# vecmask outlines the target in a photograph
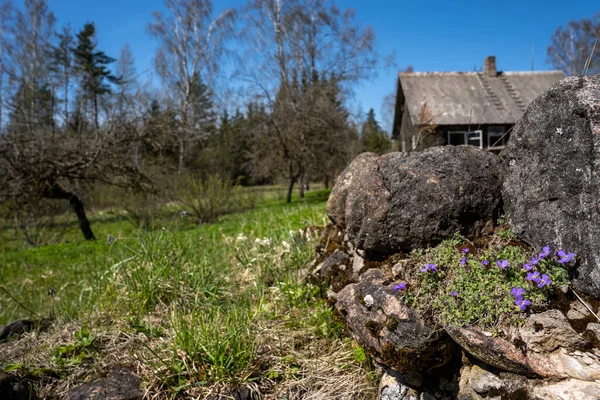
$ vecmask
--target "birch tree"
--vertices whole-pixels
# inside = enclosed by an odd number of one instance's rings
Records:
[[[548,62],[555,68],[564,71],[568,76],[590,74],[595,74],[600,72],[600,14],[596,14],[594,17],[584,19],[577,21],[570,21],[566,27],[559,26],[551,38],[551,44],[547,49]]]
[[[235,18],[235,11],[230,8],[214,18],[211,0],[165,0],[167,10],[165,14],[158,11],[153,12],[154,19],[148,26],[148,32],[159,44],[154,62],[156,70],[177,109],[180,124],[174,135],[178,143],[178,172],[182,173],[185,154],[189,147],[201,140],[205,140],[209,133],[198,121],[198,107],[193,104],[199,97],[199,91],[204,84],[210,87],[217,72],[225,49],[225,42],[230,36]]]

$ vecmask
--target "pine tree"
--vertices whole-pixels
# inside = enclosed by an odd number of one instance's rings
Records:
[[[374,110],[371,108],[367,114],[367,118],[362,127],[361,134],[361,141],[366,151],[378,154],[383,154],[391,149],[391,142],[387,135],[379,125],[376,119]]]
[[[96,49],[97,45],[95,39],[96,28],[93,22],[87,22],[77,35],[77,46],[73,49],[75,58],[76,67],[81,77],[81,87],[85,95],[92,101],[93,105],[94,121],[96,129],[99,129],[99,100],[100,96],[111,93],[111,87],[108,82],[117,84],[120,83],[120,79],[111,73],[107,66],[115,61],[115,59]]]

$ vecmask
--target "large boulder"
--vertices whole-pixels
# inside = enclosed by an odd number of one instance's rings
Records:
[[[513,230],[518,237],[536,248],[546,245],[577,253],[581,263],[575,273],[574,288],[600,299],[600,206],[600,75],[567,78],[550,88],[531,104],[523,117],[515,126],[507,149],[508,169],[502,192],[506,214]]]
[[[391,153],[380,157],[370,153],[361,154],[344,171],[333,190],[327,205],[327,211],[331,220],[344,229],[353,245],[369,254],[384,255],[435,245],[457,232],[467,236],[474,236],[497,218],[501,211],[501,190],[504,172],[502,161],[496,155],[472,146],[439,146],[415,153]]]

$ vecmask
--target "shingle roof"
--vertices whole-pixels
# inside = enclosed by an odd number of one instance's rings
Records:
[[[527,106],[540,94],[566,75],[561,71],[538,71],[534,72],[504,72],[495,77],[486,77],[483,73],[473,72],[425,72],[399,73],[399,80],[411,121],[415,125],[419,124],[419,116],[425,102],[434,119],[433,123],[440,125],[493,124],[514,124],[521,118]]]

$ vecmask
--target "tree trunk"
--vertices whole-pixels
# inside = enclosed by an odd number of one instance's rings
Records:
[[[178,175],[182,175],[181,174],[183,170],[184,150],[185,151],[184,147],[184,143],[182,138],[179,138],[179,142],[178,167]]]
[[[97,132],[99,129],[99,125],[98,106],[98,95],[94,95],[94,113],[95,125]]]
[[[304,198],[305,182],[303,178],[300,179],[298,190],[299,188],[299,196],[300,198]]]
[[[295,184],[296,179],[297,178],[294,177],[290,178],[287,194],[286,199],[287,204],[288,203],[291,203],[292,194],[293,190],[294,182]]]
[[[85,240],[94,240],[96,239],[86,215],[83,203],[77,195],[64,190],[58,183],[51,184],[43,193],[43,196],[50,199],[58,199],[67,200],[76,214],[79,221],[79,225],[82,233],[83,233]]]

